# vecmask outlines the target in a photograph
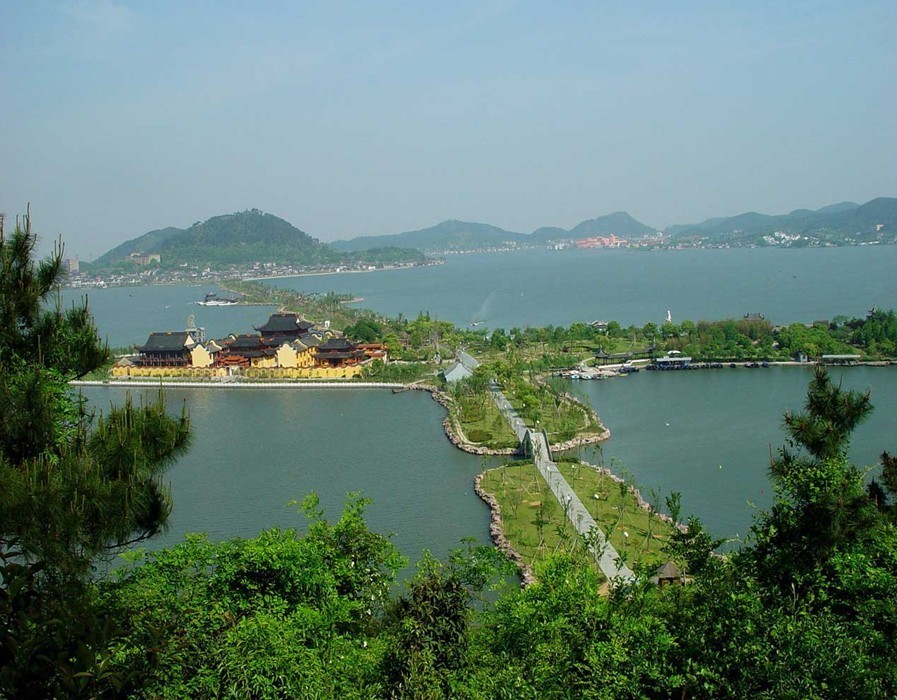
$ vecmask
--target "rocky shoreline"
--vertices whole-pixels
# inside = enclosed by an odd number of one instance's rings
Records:
[[[448,440],[457,448],[468,453],[483,456],[506,456],[523,454],[520,448],[495,449],[469,442],[453,419],[454,411],[454,401],[448,394],[429,384],[407,384],[404,389],[428,391],[435,402],[447,409],[447,414],[443,422],[443,430]],[[586,413],[590,424],[596,424],[602,427],[601,432],[583,434],[566,441],[550,445],[552,451],[560,452],[604,441],[610,437],[610,430],[603,426],[593,410],[574,397],[568,394],[563,394],[566,399],[580,405]]]
[[[490,536],[495,546],[507,556],[517,566],[522,578],[522,585],[527,586],[537,581],[531,567],[516,550],[504,534],[503,527],[501,506],[494,497],[483,489],[481,483],[484,476],[490,470],[486,470],[475,477],[474,482],[474,489],[477,495],[489,506],[491,514],[490,529]]]
[[[532,568],[515,549],[504,533],[501,507],[496,498],[482,488],[482,481],[485,475],[494,469],[488,469],[476,476],[474,480],[474,489],[476,494],[489,506],[491,515],[490,524],[490,536],[495,546],[507,556],[517,567],[521,574],[523,587],[538,581]],[[677,523],[668,515],[657,510],[641,496],[640,490],[628,483],[627,490],[634,498],[638,507],[653,514],[659,519],[683,532],[687,532],[687,526],[681,523]],[[625,480],[608,469],[580,460],[581,465],[588,467],[609,478],[617,484],[626,484]]]
[[[459,426],[456,426],[453,420],[453,413],[454,401],[450,396],[431,385],[420,384],[406,385],[406,389],[428,391],[435,402],[447,409],[447,414],[443,422],[443,430],[448,440],[457,448],[468,453],[483,456],[507,456],[520,454],[520,450],[515,448],[495,449],[472,443],[466,440]]]

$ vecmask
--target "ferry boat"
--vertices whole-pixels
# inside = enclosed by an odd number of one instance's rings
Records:
[[[206,294],[203,301],[196,302],[197,304],[205,306],[228,306],[237,305],[238,301],[237,299],[233,298],[218,297],[217,293],[211,292]]]

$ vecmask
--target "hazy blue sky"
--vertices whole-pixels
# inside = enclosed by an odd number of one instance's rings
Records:
[[[422,228],[448,218],[481,221],[524,232],[546,225],[568,226],[617,209],[657,227],[750,210],[775,213],[897,193],[897,2],[509,2],[151,2],[6,0],[0,4],[0,95],[0,210],[14,216],[30,201],[36,226],[46,237],[62,234],[71,253],[88,259],[141,232],[253,207],[277,214],[322,240]]]

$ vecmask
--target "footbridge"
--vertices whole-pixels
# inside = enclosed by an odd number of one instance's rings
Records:
[[[549,442],[545,430],[538,431],[527,426],[494,381],[490,387],[491,397],[517,436],[527,456],[532,458],[537,469],[562,507],[569,520],[579,534],[583,535],[601,571],[609,581],[620,579],[627,581],[635,580],[634,574],[630,568],[620,560],[620,556],[583,504],[577,495],[562,476],[552,458]]]

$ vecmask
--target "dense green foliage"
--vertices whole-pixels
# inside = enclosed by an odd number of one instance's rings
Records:
[[[237,540],[215,544],[198,535],[171,549],[153,554],[142,565],[119,570],[100,590],[100,603],[109,611],[118,632],[111,649],[117,667],[128,669],[127,677],[137,680],[126,692],[135,696],[153,698],[220,697],[365,697],[363,688],[378,681],[375,656],[365,649],[383,617],[394,575],[403,562],[387,538],[370,532],[361,518],[366,501],[352,497],[339,521],[332,525],[325,521],[313,497],[303,505],[313,522],[301,539],[291,530],[266,530],[253,540]]]
[[[187,417],[169,418],[161,402],[139,407],[128,402],[98,419],[87,412],[81,399],[73,395],[66,382],[100,366],[108,357],[85,306],[63,311],[54,299],[63,263],[61,248],[48,259],[36,263],[31,256],[36,243],[27,214],[8,236],[0,220],[0,399],[3,409],[0,433],[0,575],[2,579],[0,614],[0,695],[36,697],[72,692],[102,675],[104,627],[89,600],[88,576],[94,559],[124,544],[149,537],[165,525],[170,509],[170,497],[160,477],[166,466],[187,447],[188,427]]]

